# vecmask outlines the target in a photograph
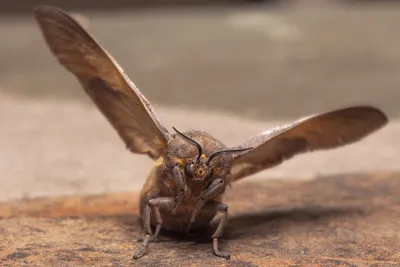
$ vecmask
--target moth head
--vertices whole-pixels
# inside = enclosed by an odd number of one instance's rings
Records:
[[[184,134],[180,132],[176,128],[172,127],[182,139],[196,147],[199,153],[192,159],[188,161],[184,168],[184,172],[186,177],[194,182],[202,183],[211,179],[214,177],[213,167],[219,164],[214,164],[219,160],[218,156],[225,153],[232,153],[239,152],[252,149],[253,148],[248,148],[226,149],[218,150],[214,152],[208,157],[203,153],[203,149],[201,145],[195,140]]]

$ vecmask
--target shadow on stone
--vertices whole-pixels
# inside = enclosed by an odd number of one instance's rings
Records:
[[[230,219],[227,227],[225,236],[230,239],[240,238],[245,236],[248,237],[256,236],[261,237],[267,237],[271,234],[278,234],[287,230],[286,228],[295,224],[297,225],[318,224],[318,221],[332,221],[346,217],[364,216],[365,212],[359,207],[303,207],[284,210],[273,210],[250,214],[240,214]]]

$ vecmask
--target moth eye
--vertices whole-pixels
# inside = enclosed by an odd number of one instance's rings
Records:
[[[192,172],[190,167],[193,166],[193,163],[189,164],[188,163],[185,167],[184,173],[185,171],[185,176],[188,178],[192,178],[193,176],[192,177]]]

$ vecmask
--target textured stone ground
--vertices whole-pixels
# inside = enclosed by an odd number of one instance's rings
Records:
[[[232,253],[232,259],[228,261],[214,257],[211,253],[211,245],[207,239],[181,240],[171,237],[166,237],[158,243],[152,243],[147,253],[135,263],[131,261],[132,252],[140,245],[134,241],[142,233],[138,219],[138,195],[134,193],[127,193],[60,198],[54,197],[13,202],[0,205],[0,233],[0,262],[5,266],[158,266],[239,266],[373,266],[380,267],[399,266],[400,226],[400,173],[372,173],[366,174],[326,177],[309,181],[276,181],[238,184],[230,189],[225,201],[230,207],[231,214],[225,236],[221,243],[223,249]]]

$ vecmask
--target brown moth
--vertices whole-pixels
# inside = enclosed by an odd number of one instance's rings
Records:
[[[386,115],[378,109],[367,106],[356,106],[309,116],[286,125],[257,134],[235,148],[229,148],[206,132],[194,130],[183,132],[174,129],[176,133],[170,134],[156,115],[148,100],[130,80],[108,52],[69,15],[58,8],[47,6],[39,6],[34,9],[34,14],[49,48],[60,64],[74,74],[86,92],[115,129],[129,150],[134,153],[146,154],[155,161],[155,165],[143,187],[140,199],[140,208],[145,234],[141,247],[132,258],[136,259],[143,255],[149,242],[157,238],[161,229],[167,230],[188,235],[192,232],[206,227],[219,211],[222,217],[212,237],[214,255],[229,259],[229,254],[218,250],[218,243],[228,219],[228,206],[221,201],[227,185],[247,176],[277,165],[298,154],[318,150],[335,148],[358,141],[385,125],[388,121]],[[152,226],[155,231],[152,235]]]

